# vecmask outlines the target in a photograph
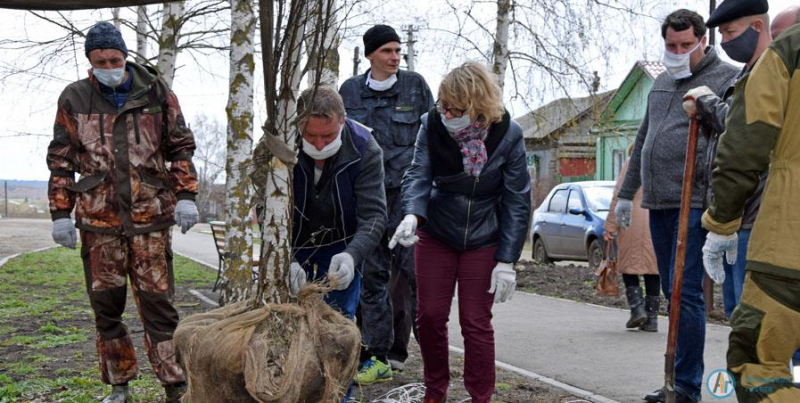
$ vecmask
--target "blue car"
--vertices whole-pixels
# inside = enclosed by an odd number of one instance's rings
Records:
[[[540,206],[534,211],[531,228],[532,258],[537,263],[549,263],[555,260],[574,260],[587,261],[592,270],[596,269],[601,263],[604,257],[603,225],[607,216],[615,185],[615,181],[586,181],[561,184],[552,189]]]

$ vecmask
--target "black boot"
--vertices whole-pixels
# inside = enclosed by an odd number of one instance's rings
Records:
[[[176,384],[166,385],[164,386],[165,392],[165,403],[180,403],[181,399],[185,394],[187,390],[187,386],[186,382],[181,382]]]
[[[626,293],[627,299],[631,312],[630,318],[626,324],[626,328],[631,329],[636,328],[642,325],[647,321],[647,317],[642,296],[642,291],[640,287],[636,286],[626,287]]]
[[[648,332],[658,332],[658,314],[660,306],[660,296],[649,296],[649,295],[645,297],[645,304],[644,304],[647,315],[647,321],[639,327],[640,330]]]

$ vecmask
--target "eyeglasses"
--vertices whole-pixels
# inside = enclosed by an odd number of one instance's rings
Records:
[[[435,105],[438,112],[442,114],[449,114],[454,117],[459,117],[463,116],[467,109],[456,108],[452,107],[447,108],[442,105],[440,101],[436,101]]]

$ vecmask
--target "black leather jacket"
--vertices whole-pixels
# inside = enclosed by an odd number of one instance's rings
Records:
[[[531,186],[521,128],[516,122],[511,121],[508,129],[492,153],[477,180],[463,171],[455,175],[435,176],[429,151],[429,136],[442,135],[434,130],[429,130],[428,113],[422,117],[422,126],[417,137],[413,161],[403,180],[403,214],[415,214],[423,219],[420,226],[432,236],[459,251],[498,245],[495,261],[512,263],[518,260],[526,237],[531,209],[530,192]]]

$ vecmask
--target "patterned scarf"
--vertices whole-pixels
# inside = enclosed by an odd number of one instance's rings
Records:
[[[488,128],[481,128],[478,126],[482,123],[482,119],[478,119],[466,128],[454,134],[450,134],[453,139],[458,144],[462,156],[462,160],[465,172],[473,177],[478,178],[488,159],[487,152],[484,142],[488,132]]]

